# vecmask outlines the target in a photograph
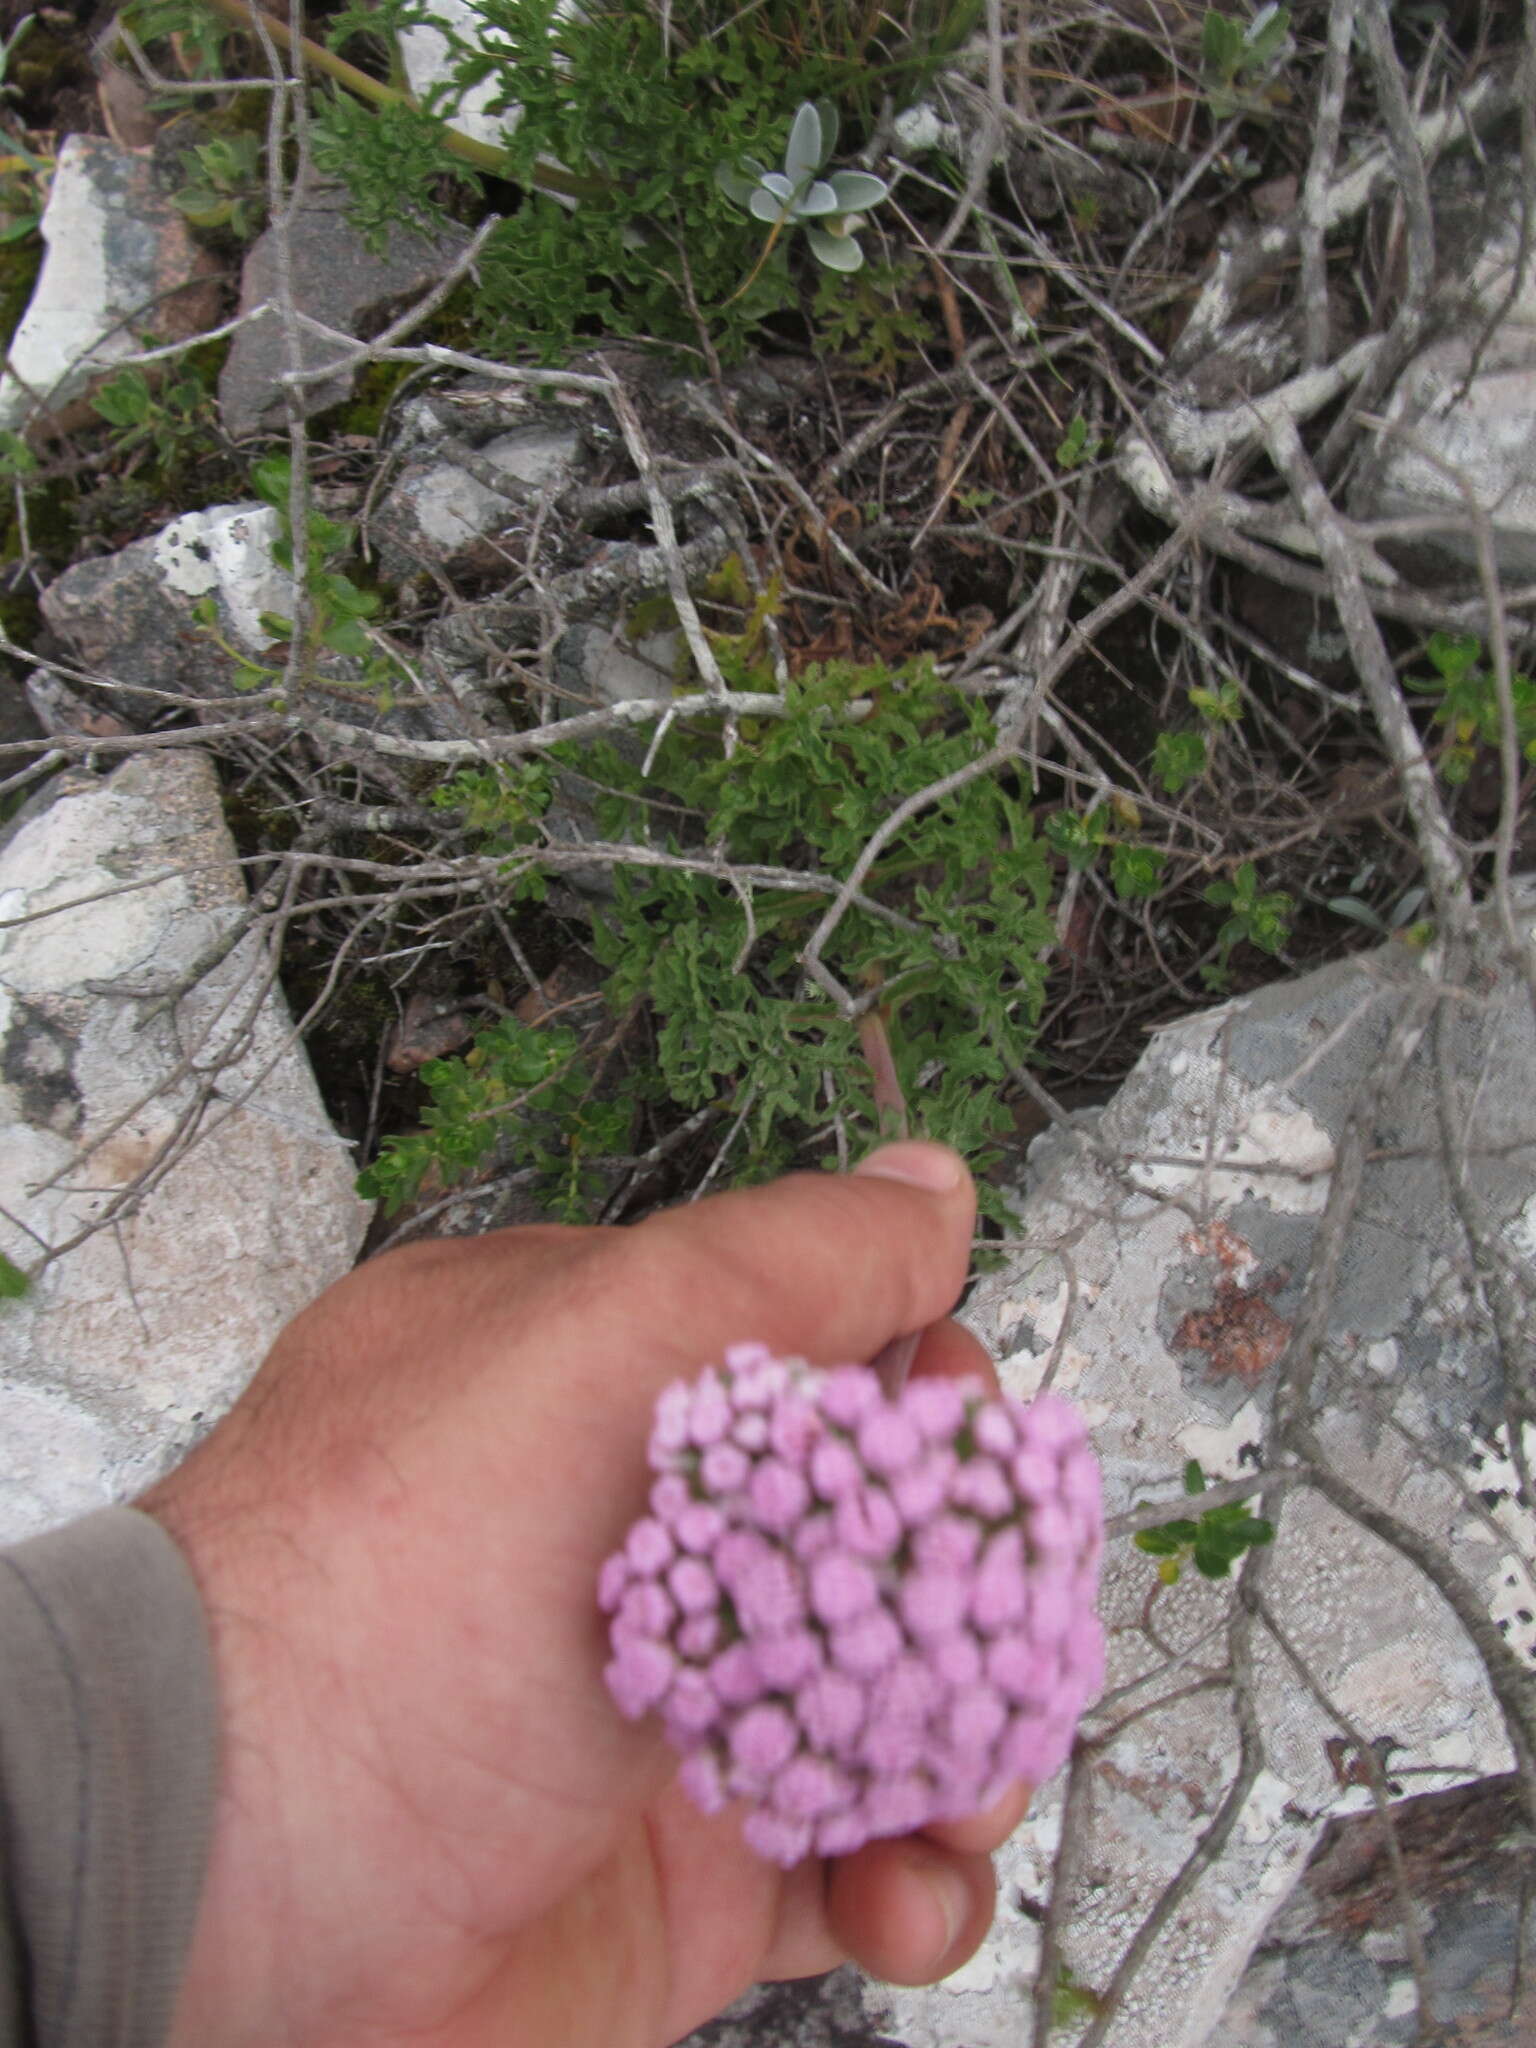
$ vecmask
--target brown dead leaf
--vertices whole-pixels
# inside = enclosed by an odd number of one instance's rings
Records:
[[[408,998],[403,1014],[391,1033],[385,1062],[390,1073],[410,1074],[431,1060],[447,1056],[473,1036],[476,1026],[474,1018],[462,1010],[442,1008],[441,999],[420,992]]]

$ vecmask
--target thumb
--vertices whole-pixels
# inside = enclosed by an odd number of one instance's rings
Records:
[[[961,1156],[938,1144],[908,1140],[874,1152],[851,1175],[799,1174],[765,1186],[731,1192],[657,1215],[627,1231],[612,1249],[631,1271],[631,1326],[666,1335],[669,1357],[655,1361],[663,1373],[718,1357],[724,1344],[751,1339],[819,1364],[869,1360],[892,1337],[923,1329],[949,1312],[966,1281],[975,1216],[975,1188]]]

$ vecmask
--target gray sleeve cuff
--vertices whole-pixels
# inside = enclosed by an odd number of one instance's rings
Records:
[[[131,1508],[112,1508],[0,1552],[0,2044],[49,2048],[160,2048],[166,2037],[203,1880],[211,1833],[217,1771],[217,1706],[206,1623],[195,1583],[179,1548],[155,1521]]]

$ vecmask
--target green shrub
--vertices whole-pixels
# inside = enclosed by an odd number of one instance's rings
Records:
[[[802,956],[835,887],[895,805],[986,751],[995,736],[986,706],[941,682],[926,663],[898,671],[832,663],[791,682],[786,717],[744,722],[735,754],[725,758],[717,731],[673,729],[646,774],[614,747],[559,749],[561,766],[597,786],[598,823],[606,838],[719,865],[719,873],[620,864],[593,933],[614,1018],[649,1023],[651,1051],[631,1064],[619,1090],[631,1107],[597,1119],[568,1038],[540,1031],[537,1043],[560,1042],[531,1083],[528,1037],[485,1034],[468,1057],[422,1070],[433,1100],[423,1136],[390,1142],[363,1187],[391,1202],[407,1198],[431,1162],[446,1182],[485,1160],[496,1106],[505,1104],[502,1157],[537,1166],[548,1197],[578,1214],[585,1187],[570,1154],[591,1160],[594,1132],[611,1141],[643,1103],[664,1123],[713,1108],[723,1131],[739,1118],[730,1178],[761,1179],[797,1163],[833,1163],[835,1118],[855,1149],[872,1143],[881,1128],[856,1024],[804,977]],[[876,995],[906,1096],[921,1129],[958,1147],[984,1172],[1011,1122],[1004,1095],[1011,1069],[1027,1057],[1044,989],[1050,868],[1024,796],[999,778],[983,775],[919,814],[884,851],[824,950],[824,965],[856,996]],[[515,819],[500,818],[483,781],[455,796],[475,800],[488,839],[513,831],[524,843],[506,865],[516,896],[539,896],[545,881],[528,827],[538,790],[524,778],[510,793]],[[588,1122],[557,1151],[541,1129],[546,1111],[567,1118],[579,1103]],[[1002,1203],[984,1188],[984,1207],[1001,1216]]]

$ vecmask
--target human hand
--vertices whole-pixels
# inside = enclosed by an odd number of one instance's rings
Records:
[[[597,1570],[646,1501],[644,1446],[656,1393],[744,1338],[823,1364],[871,1358],[891,1336],[923,1328],[916,1371],[991,1376],[979,1344],[943,1317],[963,1285],[975,1207],[961,1161],[933,1145],[888,1146],[851,1177],[809,1175],[717,1197],[622,1230],[535,1228],[416,1245],[374,1261],[335,1286],[286,1330],[242,1400],[196,1452],[143,1501],[188,1553],[210,1616],[225,1736],[212,1858],[172,2036],[177,2048],[351,2048],[405,2042],[438,2048],[666,2048],[754,1981],[818,1973],[850,1957],[891,1981],[936,1980],[970,1956],[991,1922],[992,1876],[988,1856],[1022,1816],[1025,1789],[989,1814],[781,1873],[743,1847],[735,1810],[706,1820],[682,1797],[658,1726],[624,1722],[602,1683],[606,1633],[594,1601]],[[903,1168],[944,1182],[936,1189],[891,1177]]]

